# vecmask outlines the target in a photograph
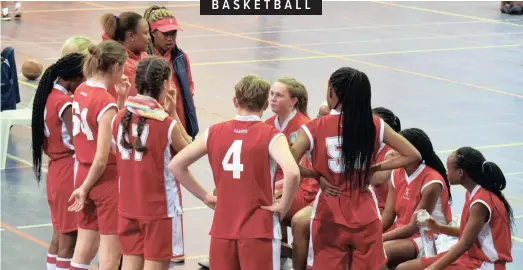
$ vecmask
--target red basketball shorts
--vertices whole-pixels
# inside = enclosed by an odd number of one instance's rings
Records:
[[[74,173],[75,159],[71,157],[55,160],[51,160],[49,164],[47,178],[47,195],[48,203],[50,208],[52,224],[54,229],[62,233],[69,233],[77,230],[76,214],[68,211],[69,203],[68,201],[74,189]]]
[[[380,269],[386,264],[387,260],[383,246],[382,229],[382,224],[380,220],[377,220],[360,228],[354,229],[343,226],[323,220],[313,219],[311,228],[313,260],[308,263],[308,267],[314,270],[346,270],[348,268],[352,270],[376,270]]]
[[[160,219],[156,220],[142,220],[129,218],[119,215],[118,220],[118,234],[123,255],[143,255],[145,260],[160,261],[169,260],[177,255],[175,251],[183,246],[182,239],[182,232],[180,224],[181,216],[177,216],[173,218]]]
[[[118,232],[118,197],[119,193],[118,186],[117,168],[116,164],[109,164],[100,178],[90,191],[85,206],[77,215],[77,220],[78,228],[92,230],[98,230],[101,235],[116,235]],[[85,180],[91,166],[79,164],[76,174],[75,183],[76,188]]]
[[[280,257],[281,241],[278,239],[227,239],[215,238],[211,238],[210,251],[210,264],[213,270],[239,270],[243,269],[254,270],[280,270]]]

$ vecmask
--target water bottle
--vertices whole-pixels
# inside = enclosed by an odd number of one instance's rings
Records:
[[[427,258],[436,256],[436,247],[435,243],[434,234],[428,226],[427,222],[431,217],[429,213],[424,209],[417,212],[417,216],[416,216],[420,234],[422,245],[419,250],[423,251],[423,257],[427,257]]]

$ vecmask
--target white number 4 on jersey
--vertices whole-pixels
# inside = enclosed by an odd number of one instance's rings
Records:
[[[241,150],[243,141],[241,140],[235,140],[230,147],[227,152],[222,162],[222,164],[224,171],[232,171],[234,180],[235,179],[240,179],[240,173],[243,172],[244,167],[241,163]],[[228,163],[231,159],[232,157],[232,163]]]

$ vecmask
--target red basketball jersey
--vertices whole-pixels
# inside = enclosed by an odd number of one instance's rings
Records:
[[[92,164],[95,156],[97,143],[97,138],[99,122],[103,114],[110,108],[118,108],[114,98],[107,92],[106,87],[103,83],[88,80],[80,85],[76,90],[73,100],[73,126],[74,146],[76,150],[76,159],[81,164],[88,165]],[[109,158],[107,164],[116,164],[115,157],[113,153],[109,153]]]
[[[339,196],[325,196],[322,192],[317,198],[315,204],[315,209],[312,216],[315,219],[326,220],[351,228],[358,228],[368,224],[376,220],[380,217],[373,191],[367,187],[367,191],[361,192],[357,190],[349,191],[349,184],[343,175],[343,170],[340,165],[341,149],[341,139],[339,136],[339,127],[340,113],[332,109],[331,114],[313,120],[302,127],[311,141],[309,150],[312,154],[312,164],[315,170],[325,177],[331,184],[338,187],[343,193]],[[375,149],[378,150],[383,140],[383,121],[374,115],[373,120],[376,130]]]
[[[68,91],[63,87],[61,85],[55,84],[48,97],[44,112],[44,121],[45,125],[44,133],[45,137],[44,142],[44,153],[52,160],[56,160],[68,157],[72,157],[74,154],[74,148],[71,142],[71,139],[62,118],[63,113],[67,107],[72,106],[72,99],[69,95]]]
[[[283,134],[273,127],[262,122],[258,116],[250,116],[238,116],[233,120],[213,125],[205,133],[209,160],[215,182],[218,200],[210,233],[212,237],[228,239],[262,238],[271,239],[281,239],[281,234],[278,215],[259,208],[264,205],[271,205],[274,201],[274,188],[276,164],[270,156],[269,150],[276,137]]]
[[[116,116],[113,123],[113,137],[117,145],[116,155],[119,179],[119,212],[122,216],[130,218],[150,220],[167,218],[183,211],[178,197],[178,188],[172,174],[167,167],[172,157],[170,149],[171,137],[176,121],[169,116],[162,121],[151,119],[146,120],[140,139],[147,148],[145,152],[141,153],[133,149],[129,150],[125,149],[122,144],[123,129],[121,122],[128,110],[123,109]],[[139,117],[133,114],[127,132],[127,140],[133,147],[137,138]]]
[[[381,212],[385,207],[389,189],[388,186],[388,182],[384,182],[384,183],[380,185],[377,187],[372,187],[376,196],[376,198],[378,202],[378,206]],[[382,143],[376,157],[376,163],[378,163],[383,162],[388,155],[393,151],[392,148],[387,145],[383,143]]]
[[[391,176],[391,180],[394,188],[395,204],[395,212],[397,216],[394,226],[397,228],[408,224],[410,221],[421,199],[423,189],[432,184],[437,184],[442,186],[442,192],[431,215],[436,220],[442,224],[448,224],[452,219],[451,208],[449,202],[449,193],[444,179],[438,172],[422,163],[415,172],[408,176],[405,169],[401,168],[393,170]]]
[[[294,109],[281,126],[280,124],[277,115],[272,116],[265,122],[273,126],[284,134],[287,138],[289,142],[289,146],[292,146],[294,144],[297,134],[302,126],[310,121],[310,119],[302,113],[298,111]],[[318,182],[311,178],[306,179],[302,179],[300,183],[300,188],[305,191],[311,193],[317,193],[319,186]],[[307,168],[312,169],[312,165],[310,161],[308,156],[305,156],[299,164]],[[276,172],[276,181],[283,179],[283,173],[279,165]]]
[[[460,236],[462,234],[470,214],[470,209],[474,204],[479,203],[485,205],[488,209],[490,214],[490,218],[484,225],[477,239],[472,246],[467,252],[467,256],[483,261],[503,265],[507,262],[512,262],[511,250],[512,246],[510,229],[505,207],[498,197],[482,187],[478,185],[471,192],[466,194],[466,200],[462,212],[460,226]]]

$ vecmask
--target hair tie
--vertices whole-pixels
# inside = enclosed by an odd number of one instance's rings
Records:
[[[482,171],[484,174],[485,170],[484,172],[485,164],[489,162],[485,160],[482,164]]]
[[[118,22],[119,18],[119,17],[115,15],[114,17],[117,22]]]

